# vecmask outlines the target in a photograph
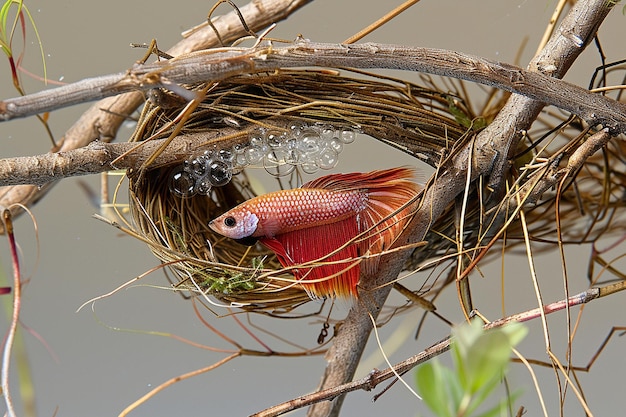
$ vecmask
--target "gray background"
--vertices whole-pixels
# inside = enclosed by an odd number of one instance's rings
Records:
[[[112,416],[162,381],[216,361],[225,356],[140,331],[170,332],[207,345],[230,348],[200,323],[188,303],[179,296],[150,286],[167,284],[161,272],[140,281],[146,286],[136,286],[97,303],[94,315],[89,307],[76,314],[77,308],[88,299],[105,293],[158,264],[145,246],[90,217],[96,212],[74,178],[59,183],[44,200],[32,208],[39,230],[39,259],[32,225],[25,216],[16,223],[25,275],[32,279],[24,293],[22,322],[45,340],[45,345],[24,331],[35,384],[38,414],[65,416]],[[176,2],[133,1],[85,2],[68,0],[34,1],[26,2],[36,20],[45,47],[49,79],[68,81],[125,70],[144,53],[127,47],[130,42],[148,42],[155,37],[163,50],[178,40],[180,31],[203,21],[212,3],[181,0]],[[520,61],[523,66],[532,57],[555,2],[536,1],[442,1],[424,1],[366,39],[370,41],[447,48],[512,63],[523,39],[529,40]],[[243,357],[205,375],[175,385],[139,408],[132,416],[189,415],[241,416],[313,390],[325,366],[321,356],[296,359]],[[299,33],[315,41],[341,42],[392,7],[388,2],[319,0],[306,7],[271,33],[274,37],[292,39]],[[615,340],[589,374],[580,376],[591,407],[598,416],[615,414],[621,402],[625,365],[623,340]],[[623,294],[587,307],[574,347],[575,364],[584,365],[613,325],[623,325]],[[346,400],[344,415],[374,416],[379,415],[413,416],[424,413],[424,405],[398,384],[374,404],[371,393],[356,392]],[[1,157],[47,152],[50,145],[39,124],[33,118],[0,124]],[[505,300],[507,314],[536,306],[525,258],[506,258]],[[415,162],[372,141],[369,151],[344,150],[338,171],[371,170]],[[484,277],[474,276],[475,303],[491,318],[499,318],[500,276],[500,261],[482,269]],[[312,347],[321,326],[312,320],[293,324],[282,320],[258,321],[280,334]],[[615,9],[600,32],[609,61],[623,58],[624,16]],[[448,334],[445,326],[431,317],[418,343],[409,336],[397,352],[390,353],[392,362],[401,360]],[[545,301],[563,299],[561,272],[551,264],[555,254],[537,261]],[[571,293],[584,290],[588,248],[568,248]],[[530,409],[529,415],[538,415],[536,396],[527,372],[517,365],[509,381],[512,387],[522,387],[525,394],[519,402]],[[600,64],[596,54],[591,47],[569,73],[567,79],[586,85],[594,67]],[[59,138],[87,106],[78,106],[53,113],[49,122]],[[559,313],[550,318],[552,340],[556,354],[565,361],[565,314]],[[551,415],[558,415],[553,370],[537,370]],[[382,340],[390,340],[395,327],[402,324],[411,336],[421,312],[414,311],[400,317],[380,331]],[[547,360],[538,322],[530,325],[539,338],[525,340],[520,350],[529,357]],[[248,347],[260,348],[229,319],[205,316]],[[452,320],[460,321],[455,293],[448,290],[438,303],[440,311]],[[41,73],[33,34],[28,32],[26,66],[31,72]],[[5,60],[0,63],[0,98],[14,96]],[[373,367],[384,367],[373,343],[366,354],[371,359],[359,374],[364,375]],[[4,238],[0,242],[0,264],[9,275],[10,258]],[[571,392],[567,393],[567,415],[584,415]],[[126,141],[133,127],[121,128],[118,138]],[[43,87],[24,78],[30,93]],[[98,177],[81,179],[98,190]],[[135,332],[115,331],[106,326],[140,330]],[[413,74],[392,73],[410,79],[417,79]],[[18,386],[12,385],[16,402]]]

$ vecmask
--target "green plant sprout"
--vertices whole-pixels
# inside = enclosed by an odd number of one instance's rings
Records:
[[[25,48],[26,28],[25,15],[27,16],[33,28],[39,47],[42,60],[44,79],[47,79],[47,74],[44,51],[42,42],[33,18],[30,12],[22,0],[6,0],[0,11],[0,47],[8,59],[11,71],[14,86],[21,95],[25,94],[22,88],[19,80],[18,69],[24,53]],[[15,54],[12,46],[14,37],[18,27],[18,23],[21,29],[22,37],[24,43],[22,52],[15,59]],[[10,11],[15,8],[15,16],[10,26],[8,27]]]
[[[476,319],[469,324],[459,326],[453,330],[451,347],[454,369],[446,367],[436,360],[429,361],[418,368],[416,374],[417,387],[425,403],[437,417],[488,417],[506,415],[506,410],[520,393],[515,393],[503,399],[486,411],[477,411],[501,382],[507,371],[512,350],[527,334],[527,328],[519,323],[512,323],[503,327],[484,330],[480,320]]]

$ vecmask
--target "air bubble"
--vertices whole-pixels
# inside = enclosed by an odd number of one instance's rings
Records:
[[[287,164],[296,165],[300,163],[303,159],[302,155],[300,151],[296,149],[293,149],[286,151],[285,161]]]
[[[313,161],[309,162],[308,161],[300,165],[301,170],[305,173],[309,174],[313,174],[317,172],[319,169],[318,165]]]
[[[246,153],[245,153],[248,164],[254,164],[258,163],[262,160],[264,156],[264,152],[262,148],[255,146],[251,146],[246,149]]]
[[[255,130],[250,134],[249,141],[251,146],[262,148],[266,145],[265,141],[264,132],[260,130]]]
[[[283,140],[286,135],[283,131],[273,130],[269,130],[266,135],[266,141],[270,148],[274,149],[277,148],[281,147]]]
[[[290,174],[295,169],[295,165],[287,163],[287,159],[290,153],[280,149],[276,150],[268,153],[263,160],[263,164],[266,171],[270,174],[274,176],[278,177]]]
[[[215,150],[204,150],[201,156],[203,158],[206,160],[211,160],[216,158],[220,156],[219,155],[220,151],[219,152],[216,148]]]
[[[302,138],[299,144],[299,149],[306,155],[316,154],[320,151],[320,147],[319,143],[320,141],[320,137],[318,133],[311,129],[309,129],[302,133]]]
[[[335,135],[335,131],[333,127],[328,125],[324,125],[321,129],[320,133],[320,137],[325,140],[331,140],[334,136]]]
[[[201,156],[190,161],[189,168],[189,172],[197,178],[201,178],[206,174],[208,161],[206,157]]]
[[[240,154],[236,154],[234,162],[237,166],[243,167],[247,166],[249,162],[248,162],[246,154],[242,153]]]
[[[349,129],[343,129],[340,134],[339,139],[345,144],[349,144],[353,142],[356,138],[356,132],[352,129],[347,128]]]
[[[208,179],[204,179],[198,182],[197,182],[195,190],[198,194],[207,195],[210,193],[212,186]]]
[[[238,143],[234,145],[233,146],[233,152],[238,155],[239,154],[243,154],[245,151],[246,147],[244,144]]]
[[[335,137],[329,142],[329,145],[334,151],[338,153],[338,154],[342,152],[343,148],[343,143],[339,138]]]
[[[169,187],[171,192],[180,197],[192,197],[195,193],[195,181],[191,174],[184,170],[180,170],[174,172],[171,177],[169,183]]]
[[[296,121],[294,121],[289,127],[290,135],[293,137],[297,137],[301,135],[303,131],[307,126],[304,122]]]
[[[264,158],[264,166],[284,164],[287,154],[284,150],[280,149],[276,149],[267,153]]]
[[[283,145],[283,147],[286,151],[290,151],[298,148],[298,142],[295,137],[291,137],[287,139],[286,139]]]
[[[229,162],[233,161],[235,157],[234,153],[230,150],[226,149],[223,149],[218,152],[218,158],[223,161]]]
[[[338,161],[338,153],[331,148],[325,148],[320,154],[316,160],[316,165],[320,168],[326,170],[332,169],[337,165]]]
[[[298,147],[298,142],[295,138],[291,137],[285,141],[283,146],[283,150],[285,154],[285,162],[288,164],[297,165],[301,160],[301,153]]]
[[[228,183],[232,178],[232,171],[231,167],[228,163],[221,161],[213,161],[209,166],[209,172],[207,178],[212,186],[222,186]]]

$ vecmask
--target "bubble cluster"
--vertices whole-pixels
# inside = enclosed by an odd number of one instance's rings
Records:
[[[303,122],[293,122],[287,130],[271,129],[256,129],[249,135],[249,143],[245,146],[237,146],[233,148],[235,169],[242,169],[250,166],[261,165],[271,174],[277,176],[287,175],[293,171],[297,166],[307,173],[314,173],[320,169],[331,169],[337,165],[340,153],[345,145],[351,143],[355,140],[357,131],[351,128],[335,129],[332,125],[324,124],[307,124]]]
[[[197,194],[209,194],[212,187],[226,185],[231,179],[233,174],[251,166],[263,166],[268,173],[275,176],[290,175],[298,166],[303,172],[311,174],[321,169],[326,170],[334,168],[338,164],[339,156],[345,145],[354,142],[358,131],[351,128],[336,129],[330,124],[311,124],[295,121],[287,129],[257,128],[251,131],[246,144],[237,144],[230,149],[206,150],[199,154],[195,154],[185,160],[182,167],[174,172],[170,180],[170,190],[181,196],[189,196]]]
[[[170,179],[170,190],[179,196],[188,197],[198,194],[207,195],[211,192],[212,187],[225,185],[231,180],[233,173],[233,153],[229,150],[205,150],[200,154],[196,154],[186,159],[181,168],[174,171]]]

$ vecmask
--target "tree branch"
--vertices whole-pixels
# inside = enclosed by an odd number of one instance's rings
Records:
[[[0,186],[23,184],[43,185],[61,178],[94,174],[119,169],[136,169],[151,159],[168,139],[159,139],[143,142],[134,142],[112,143],[97,141],[92,142],[84,147],[67,151],[51,152],[41,155],[0,159]],[[167,151],[159,153],[151,164],[153,168],[178,162],[189,154],[189,149],[195,149],[202,144],[218,141],[221,137],[230,132],[235,133],[233,128],[224,128],[219,131],[211,131],[177,136],[168,144]],[[232,147],[234,140],[220,141],[226,147]]]
[[[277,48],[263,44],[254,48],[232,48],[225,50],[207,50],[151,64],[136,65],[127,72],[88,79],[69,85],[0,102],[0,120],[7,120],[52,110],[81,102],[138,90],[143,91],[155,88],[169,88],[173,85],[218,80],[241,74],[275,70],[281,68],[316,66],[321,67],[348,67],[366,69],[398,69],[452,77],[491,86],[528,97],[534,100],[550,104],[577,115],[592,125],[602,124],[614,133],[626,131],[626,105],[599,94],[594,94],[583,88],[552,77],[559,74],[559,67],[571,66],[571,61],[558,59],[550,65],[545,57],[538,57],[527,70],[514,66],[463,53],[438,49],[369,43],[350,45],[315,43],[301,39],[291,45]],[[558,37],[568,42],[557,42],[560,49],[571,51],[564,56],[573,58],[572,50],[581,51],[587,43],[571,41],[572,35]],[[550,76],[535,71],[549,68]],[[580,33],[573,38],[587,39]]]

